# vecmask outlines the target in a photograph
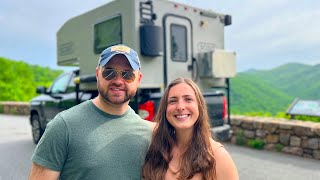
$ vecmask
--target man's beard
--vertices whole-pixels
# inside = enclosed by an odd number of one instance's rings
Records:
[[[130,94],[127,90],[125,93],[124,97],[120,99],[121,98],[115,97],[110,97],[110,94],[108,92],[109,90],[104,91],[105,88],[102,88],[100,84],[98,82],[98,91],[102,98],[104,102],[108,103],[109,104],[113,104],[120,105],[126,103],[135,96],[136,92],[137,91],[132,91]],[[111,85],[110,83],[109,87]],[[116,86],[115,84],[114,86]]]

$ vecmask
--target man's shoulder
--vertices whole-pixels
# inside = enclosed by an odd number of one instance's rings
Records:
[[[59,113],[57,116],[59,116],[65,121],[71,121],[69,120],[80,118],[84,116],[85,114],[89,114],[90,112],[92,107],[91,102],[90,100],[83,102],[70,108]]]
[[[60,114],[62,115],[66,115],[72,113],[70,114],[77,113],[82,113],[86,112],[87,109],[92,107],[91,104],[92,103],[91,100],[86,100],[88,101],[83,102],[68,109],[61,112]]]

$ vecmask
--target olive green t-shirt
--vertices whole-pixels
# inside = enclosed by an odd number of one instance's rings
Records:
[[[104,112],[95,106],[91,100],[71,108],[58,114],[53,120],[49,122],[44,134],[37,146],[32,157],[33,162],[52,170],[61,172],[60,179],[88,179],[93,180],[104,179],[127,180],[141,179],[140,174],[146,152],[151,140],[151,128],[146,121],[141,119],[130,107],[125,114],[119,116],[111,115]]]

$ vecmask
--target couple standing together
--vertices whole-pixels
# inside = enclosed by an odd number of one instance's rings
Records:
[[[92,100],[87,101],[58,114],[48,125],[43,136],[38,144],[32,157],[33,162],[29,179],[108,179],[127,180],[143,179],[147,180],[178,179],[202,179],[235,180],[239,178],[236,167],[228,152],[224,149],[222,145],[211,138],[209,119],[204,98],[196,84],[191,79],[179,78],[170,83],[163,94],[158,112],[155,118],[155,123],[143,120],[128,106],[129,102],[135,95],[141,80],[140,63],[137,53],[126,45],[115,45],[104,50],[101,54],[96,72],[98,96]]]

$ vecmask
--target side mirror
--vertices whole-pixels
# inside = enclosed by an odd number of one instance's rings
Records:
[[[41,94],[46,94],[47,88],[43,86],[38,86],[36,89],[36,93]]]
[[[62,98],[62,96],[57,94],[50,94],[50,96],[56,99],[61,100]]]

